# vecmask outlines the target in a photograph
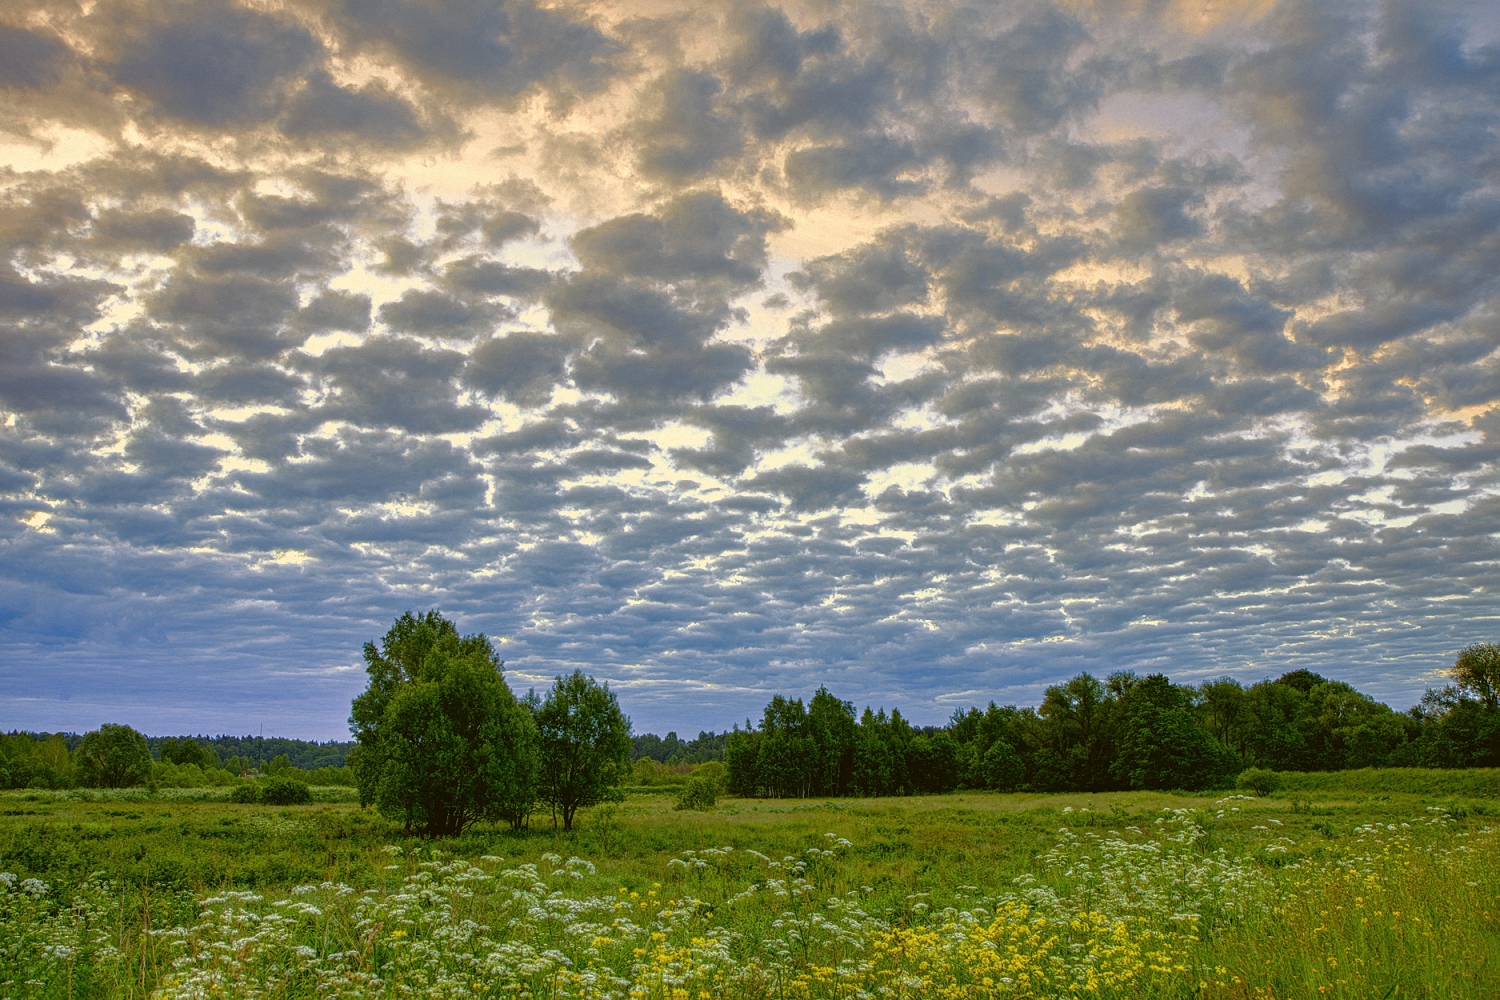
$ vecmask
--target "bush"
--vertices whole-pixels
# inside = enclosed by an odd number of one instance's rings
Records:
[[[343,766],[326,766],[320,768],[302,771],[301,778],[311,786],[332,786],[357,787],[357,782],[353,769]]]
[[[692,775],[698,776],[712,783],[717,793],[722,794],[727,794],[728,790],[727,770],[722,762],[715,760],[710,760],[699,765],[693,770]]]
[[[1250,768],[1240,773],[1236,781],[1236,788],[1253,791],[1259,796],[1267,796],[1278,790],[1281,786],[1281,778],[1275,771],[1259,768]]]
[[[714,781],[707,777],[695,774],[689,777],[678,798],[675,808],[679,810],[691,809],[696,810],[708,810],[715,807],[717,799],[717,789]]]
[[[230,796],[230,801],[243,804],[253,804],[260,801],[259,791],[255,783],[247,782],[234,786]]]
[[[258,799],[262,804],[277,805],[300,805],[312,803],[312,796],[309,786],[304,781],[279,775],[259,780]]]

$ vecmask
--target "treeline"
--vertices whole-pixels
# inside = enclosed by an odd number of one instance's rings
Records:
[[[322,744],[275,738],[247,737],[146,737],[128,726],[106,725],[86,735],[14,732],[0,735],[0,789],[147,786],[188,788],[224,786],[246,776],[289,776],[310,784],[353,785],[353,777],[342,765],[350,744]],[[112,762],[101,763],[104,753]]]
[[[202,745],[211,747],[221,759],[239,758],[250,762],[251,770],[267,764],[279,757],[285,757],[292,767],[303,770],[344,767],[349,753],[356,744],[351,741],[315,742],[276,737],[219,735],[212,737],[203,736],[187,737]],[[148,737],[148,743],[156,756],[160,757],[160,745],[172,737]]]
[[[938,793],[963,788],[1011,791],[1096,791],[1130,789],[1196,789],[1226,785],[1244,770],[1327,771],[1375,767],[1500,767],[1500,647],[1485,645],[1465,649],[1451,673],[1454,684],[1428,692],[1419,705],[1402,714],[1345,684],[1302,669],[1246,687],[1229,678],[1194,686],[1175,684],[1163,675],[1114,674],[1102,681],[1087,673],[1047,689],[1041,705],[1033,709],[994,705],[957,711],[946,727],[912,727],[898,710],[856,713],[854,705],[820,688],[807,703],[776,695],[765,709],[760,724],[729,732],[725,758],[729,791],[744,796],[791,797]]]
[[[638,761],[644,758],[669,766],[706,763],[710,761],[723,761],[728,733],[700,732],[694,740],[682,741],[675,732],[669,732],[664,738],[653,734],[640,734],[632,737],[632,761]]]

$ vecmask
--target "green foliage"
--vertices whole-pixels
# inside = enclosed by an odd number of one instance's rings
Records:
[[[257,798],[262,804],[282,806],[311,804],[312,800],[311,790],[305,782],[283,773],[262,779],[256,783]]]
[[[985,752],[983,760],[983,787],[1006,792],[1014,791],[1020,787],[1025,779],[1025,763],[1019,752],[1005,739],[996,739]]]
[[[564,831],[571,831],[577,809],[618,798],[618,789],[630,768],[630,721],[622,714],[615,693],[578,670],[565,677],[558,677],[534,715],[540,746],[540,790],[542,800],[552,807],[554,817],[561,816]]]
[[[523,825],[536,799],[537,731],[528,709],[518,702],[503,679],[502,663],[484,635],[460,637],[455,626],[434,610],[418,617],[408,613],[396,620],[379,647],[367,642],[364,652],[370,679],[368,689],[354,700],[351,720],[359,745],[350,758],[363,803],[373,804],[383,813],[428,836],[455,836],[476,819],[506,819],[514,828]],[[623,758],[628,761],[628,734]]]
[[[330,786],[357,787],[357,781],[353,769],[343,766],[331,766],[311,770],[301,771],[295,775],[312,786]]]
[[[1449,786],[1438,800],[1399,793],[1378,800],[1333,793],[1306,812],[1291,812],[1282,799],[1225,802],[1153,792],[1074,793],[1045,797],[980,793],[824,803],[736,802],[709,812],[676,811],[669,795],[636,795],[614,809],[613,827],[587,818],[567,837],[541,830],[512,833],[479,824],[441,845],[412,840],[377,813],[348,806],[318,806],[282,815],[215,802],[168,802],[124,792],[94,803],[55,793],[17,791],[0,794],[0,869],[17,876],[0,902],[0,982],[32,980],[17,998],[222,996],[331,997],[470,996],[480,984],[554,1000],[590,991],[571,976],[630,977],[646,996],[661,993],[661,981],[633,978],[674,961],[716,998],[850,996],[867,961],[901,961],[909,997],[979,993],[980,979],[950,980],[957,932],[972,936],[1000,918],[1000,957],[1052,940],[1057,958],[1097,971],[1112,955],[1134,960],[1145,933],[1175,949],[1154,986],[1101,981],[1096,989],[984,989],[985,996],[1096,996],[1103,1000],[1419,997],[1492,1000],[1500,947],[1493,918],[1500,878],[1492,799],[1455,803]],[[586,926],[625,906],[633,918],[604,936]],[[1090,911],[1111,916],[1102,932],[1072,922]],[[757,949],[763,960],[749,980],[731,977]],[[743,892],[772,878],[796,893]],[[817,978],[847,957],[851,977]],[[838,924],[829,919],[830,898],[840,900]],[[1046,918],[1046,933],[1030,934],[1035,918]],[[1431,774],[1461,782],[1472,772]],[[784,988],[765,986],[769,967]]]
[[[682,740],[676,732],[669,732],[664,738],[653,734],[639,734],[632,737],[632,757],[636,760],[647,758],[666,765],[694,764],[723,760],[727,733],[701,732],[693,740]]]
[[[680,786],[686,783],[692,771],[691,765],[666,765],[645,756],[635,760],[625,778],[625,783],[641,787],[670,786]]]
[[[153,760],[145,737],[127,725],[105,724],[97,730],[86,735],[78,749],[75,767],[79,784],[90,787],[118,788],[145,784],[151,779]]]
[[[25,733],[0,734],[0,789],[9,788],[57,789],[71,787],[74,781],[74,766],[64,736],[60,734],[35,738]]]
[[[1194,715],[1192,690],[1174,686],[1163,675],[1152,675],[1139,682],[1125,676],[1112,679],[1120,701],[1120,720],[1111,769],[1117,780],[1131,788],[1176,788],[1195,790],[1218,785],[1239,770],[1239,762],[1230,751],[1215,740]]]
[[[238,784],[231,790],[230,801],[241,804],[254,804],[260,801],[259,789],[256,782],[252,780]]]
[[[1314,793],[1341,794],[1387,794],[1414,795],[1440,799],[1455,796],[1468,796],[1500,798],[1500,768],[1446,769],[1410,768],[1385,768],[1381,769],[1362,769],[1333,772],[1276,772],[1280,796],[1285,797]]]
[[[711,760],[698,765],[692,772],[692,777],[700,777],[711,782],[717,793],[722,794],[728,791],[727,776],[727,769],[721,761]]]
[[[1460,652],[1450,673],[1460,690],[1477,701],[1489,712],[1500,710],[1500,644],[1482,643],[1467,647]]]
[[[718,793],[716,783],[711,779],[702,775],[694,774],[688,778],[677,798],[675,808],[679,810],[710,810],[717,804]]]
[[[1248,768],[1238,775],[1235,785],[1238,789],[1253,791],[1256,795],[1264,797],[1272,794],[1282,787],[1281,777],[1275,772],[1270,770],[1258,768]]]
[[[195,765],[204,771],[221,769],[219,754],[210,746],[191,737],[166,737],[158,743],[157,752],[159,759],[163,762],[179,765]]]
[[[1500,709],[1493,707],[1500,684],[1500,645],[1465,649],[1451,673],[1458,684],[1426,695],[1421,706],[1403,715],[1344,684],[1302,669],[1246,687],[1228,677],[1195,687],[1172,684],[1167,677],[1116,673],[1103,682],[1086,673],[1048,688],[1037,710],[995,705],[955,712],[946,729],[914,730],[896,710],[866,711],[855,722],[854,708],[821,688],[806,711],[801,700],[773,697],[759,726],[735,727],[725,741],[728,791],[741,796],[790,797],[935,793],[964,788],[1046,792],[1225,787],[1247,768],[1278,772],[1403,767],[1500,767]]]

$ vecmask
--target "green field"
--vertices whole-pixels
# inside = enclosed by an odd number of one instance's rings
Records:
[[[1406,772],[1299,781],[1270,797],[1125,793],[1058,795],[970,793],[897,799],[725,800],[713,812],[677,812],[666,794],[641,793],[583,814],[573,834],[554,833],[541,813],[521,835],[482,826],[454,841],[419,842],[330,787],[309,807],[273,808],[214,801],[221,791],[13,792],[0,795],[0,872],[12,873],[0,899],[0,997],[175,996],[635,996],[695,1000],[720,996],[815,996],[1363,998],[1500,996],[1500,810],[1491,773]]]

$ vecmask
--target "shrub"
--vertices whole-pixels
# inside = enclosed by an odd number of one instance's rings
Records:
[[[312,799],[310,788],[306,783],[295,778],[278,775],[263,779],[259,782],[258,799],[262,804],[277,805],[301,805],[311,803]]]
[[[259,790],[254,782],[245,782],[234,787],[230,796],[230,801],[243,804],[253,804],[260,801]]]
[[[1250,768],[1240,773],[1236,781],[1236,788],[1253,791],[1259,796],[1267,796],[1278,790],[1281,786],[1280,776],[1275,771],[1259,768]]]
[[[726,794],[728,790],[727,770],[722,762],[715,760],[711,760],[698,765],[691,773],[711,782],[718,794]]]
[[[678,798],[675,808],[679,810],[691,809],[696,810],[708,810],[714,808],[717,800],[717,789],[714,781],[705,776],[694,774],[688,778]]]

